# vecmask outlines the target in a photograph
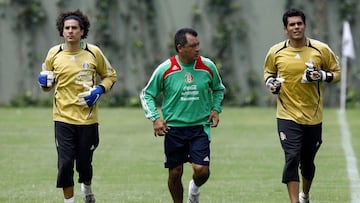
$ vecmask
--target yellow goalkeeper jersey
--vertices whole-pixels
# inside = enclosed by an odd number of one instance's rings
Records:
[[[54,121],[59,121],[77,125],[85,125],[97,123],[98,121],[97,105],[96,104],[90,108],[86,106],[81,105],[78,100],[78,94],[88,90],[83,86],[86,85],[92,87],[96,85],[101,85],[105,88],[105,92],[109,91],[117,79],[116,71],[111,65],[98,47],[94,45],[86,43],[82,41],[80,50],[72,51],[66,49],[65,44],[58,45],[51,48],[48,53],[44,63],[44,68],[49,71],[53,71],[55,75],[55,84],[50,88],[43,88],[44,91],[49,91],[54,87],[53,117]],[[98,75],[100,79],[99,83],[97,83],[97,79]]]
[[[323,70],[327,72],[331,72],[333,76],[332,84],[340,80],[340,67],[337,58],[331,49],[325,44],[319,41],[307,38],[305,46],[300,48],[294,48],[290,46],[288,40],[279,43],[270,48],[265,59],[264,66],[264,78],[265,82],[269,77],[279,77],[285,80],[282,84],[277,99],[277,118],[283,119],[292,120],[300,124],[312,125],[321,123],[323,116],[323,81],[319,81],[308,83],[303,83],[301,80],[306,68],[305,62],[312,61],[317,70]]]

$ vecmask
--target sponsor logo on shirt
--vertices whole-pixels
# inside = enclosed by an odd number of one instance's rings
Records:
[[[184,85],[183,90],[181,94],[182,95],[180,99],[182,100],[180,101],[190,101],[199,100],[199,92],[197,86],[198,85],[188,85],[190,86],[185,86]]]

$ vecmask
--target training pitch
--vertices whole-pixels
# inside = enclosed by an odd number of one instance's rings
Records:
[[[219,127],[212,130],[211,161],[211,175],[209,180],[201,189],[200,201],[206,203],[289,203],[286,186],[281,183],[281,176],[283,164],[283,155],[276,132],[275,108],[225,108],[220,117]],[[94,168],[93,190],[99,203],[168,203],[172,201],[167,188],[167,170],[163,168],[163,137],[153,137],[152,123],[144,118],[143,111],[139,108],[100,108],[99,112],[100,120],[100,145],[95,152],[93,164]],[[1,117],[0,122],[0,175],[0,203],[56,203],[63,202],[62,191],[56,188],[56,154],[53,131],[52,108],[15,108],[11,109],[0,108]],[[346,160],[341,139],[341,130],[339,126],[337,109],[325,109],[324,113],[323,134],[323,144],[316,159],[316,173],[311,194],[312,203],[343,203],[350,202],[351,195]],[[358,159],[360,155],[359,120],[360,110],[349,110],[346,115],[352,136],[352,146]],[[184,199],[186,199],[188,184],[191,177],[190,165],[186,164],[183,178],[184,192]],[[80,185],[75,184],[75,202],[81,202]],[[77,173],[74,178],[77,182]]]

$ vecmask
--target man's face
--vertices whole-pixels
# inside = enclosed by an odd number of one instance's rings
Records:
[[[180,46],[179,49],[179,55],[180,55],[185,59],[188,61],[195,61],[196,59],[199,55],[200,49],[199,45],[200,45],[198,38],[192,35],[188,34],[186,34],[187,42],[184,46]]]
[[[73,42],[79,42],[81,39],[82,34],[83,36],[83,30],[81,29],[78,21],[74,19],[69,19],[65,21],[64,20],[63,36],[66,42],[72,43]]]
[[[294,40],[296,41],[303,40],[304,38],[306,26],[300,16],[295,16],[291,17],[288,17],[288,23],[286,27],[284,29],[285,32],[288,36],[290,40]]]

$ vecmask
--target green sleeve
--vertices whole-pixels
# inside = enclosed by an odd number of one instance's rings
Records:
[[[212,106],[212,110],[216,110],[219,113],[223,112],[222,111],[222,107],[221,107],[224,96],[225,87],[222,82],[221,78],[216,66],[213,62],[209,60],[210,61],[205,61],[206,65],[212,69],[213,73],[213,79],[211,87],[212,93],[212,100],[213,104]]]
[[[162,75],[160,72],[158,67],[157,71],[156,69],[147,84],[142,90],[140,94],[140,98],[143,109],[144,109],[146,118],[147,118],[152,121],[157,120],[155,119],[160,118],[160,115],[157,109],[156,103],[156,99],[162,90]]]

